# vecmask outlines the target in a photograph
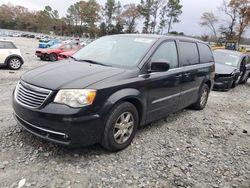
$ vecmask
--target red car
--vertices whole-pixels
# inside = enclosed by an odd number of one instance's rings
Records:
[[[69,44],[65,44],[55,45],[49,48],[45,49],[38,49],[35,54],[38,57],[42,60],[57,61],[60,53],[75,50],[79,50],[82,46],[80,44],[74,43],[67,43]]]
[[[73,50],[72,50],[60,53],[58,56],[58,60],[61,60],[66,59],[73,55],[73,54],[79,50],[80,49],[75,49]]]

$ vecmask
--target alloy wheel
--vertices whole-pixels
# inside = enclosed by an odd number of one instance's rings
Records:
[[[12,69],[19,69],[21,65],[21,61],[17,58],[13,58],[11,59],[9,64]]]
[[[127,112],[123,112],[118,118],[115,124],[113,133],[114,135],[115,142],[119,144],[123,144],[129,139],[132,134],[134,127],[134,118],[132,114],[133,113]]]
[[[205,88],[202,92],[200,102],[201,106],[204,106],[206,104],[208,96],[208,90],[206,89]]]

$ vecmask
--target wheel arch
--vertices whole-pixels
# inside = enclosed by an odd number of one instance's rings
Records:
[[[123,102],[129,102],[135,106],[138,112],[139,118],[139,125],[141,125],[145,122],[146,106],[146,99],[144,99],[142,94],[139,90],[130,88],[126,89],[123,89],[116,92],[111,95],[107,100],[105,105],[104,112],[108,112],[115,106]]]
[[[24,60],[20,55],[14,54],[13,54],[9,56],[5,59],[4,65],[7,65],[10,59],[15,57],[20,59],[21,60],[21,64],[25,63],[24,62]]]

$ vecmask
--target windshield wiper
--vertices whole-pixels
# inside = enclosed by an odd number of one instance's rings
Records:
[[[70,56],[69,55],[70,58],[76,61],[78,61],[78,59],[74,58],[76,57]]]
[[[80,59],[82,60],[76,60],[79,61],[87,62],[93,64],[105,66],[109,66],[109,65],[99,62],[93,60],[85,59],[84,60]]]
[[[92,60],[86,59],[76,59],[75,57],[71,56],[69,57],[76,61],[87,62],[88,63],[100,65],[105,66],[110,66],[110,67],[112,66],[103,63]]]

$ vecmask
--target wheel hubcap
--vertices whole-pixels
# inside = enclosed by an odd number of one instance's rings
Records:
[[[203,106],[204,106],[207,100],[208,94],[208,93],[207,89],[204,89],[201,96],[200,104]]]
[[[134,120],[133,116],[130,112],[126,112],[122,114],[118,117],[118,118],[115,124],[114,131],[114,138],[116,142],[116,143],[121,144],[125,143],[130,137],[133,131],[134,127]]]
[[[10,66],[14,69],[18,69],[21,65],[21,63],[19,59],[11,59],[10,64]]]

